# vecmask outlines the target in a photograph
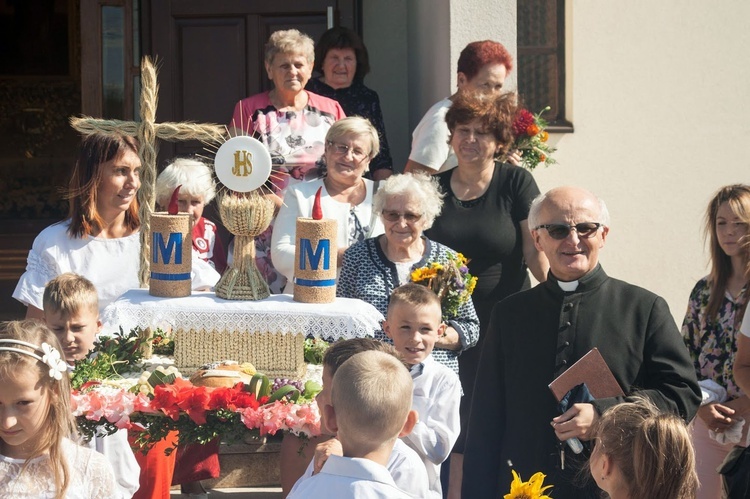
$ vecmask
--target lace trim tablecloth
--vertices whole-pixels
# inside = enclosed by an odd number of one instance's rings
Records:
[[[194,292],[190,297],[178,298],[163,298],[151,296],[146,289],[131,289],[106,308],[101,316],[107,332],[120,326],[126,331],[136,327],[169,327],[173,329],[190,330],[289,333],[300,333],[329,340],[347,339],[373,335],[379,328],[384,316],[371,305],[358,299],[338,298],[332,304],[310,304],[295,302],[290,295],[274,295],[261,301],[243,301],[218,299],[213,292]]]

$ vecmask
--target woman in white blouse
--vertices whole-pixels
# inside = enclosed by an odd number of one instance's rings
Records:
[[[272,259],[274,267],[290,280],[285,289],[286,294],[291,292],[293,275],[296,239],[296,218],[311,216],[316,191],[321,187],[321,205],[324,218],[338,220],[338,246],[337,265],[341,267],[344,251],[352,244],[383,233],[383,227],[379,217],[372,214],[372,198],[377,185],[362,176],[368,171],[370,161],[378,154],[380,141],[376,130],[368,120],[360,117],[348,117],[334,123],[326,135],[324,158],[326,166],[324,178],[291,186],[285,195],[283,204],[276,219],[272,240]]]

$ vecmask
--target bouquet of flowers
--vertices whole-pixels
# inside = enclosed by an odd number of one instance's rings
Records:
[[[427,266],[416,269],[411,274],[411,281],[426,286],[436,293],[440,299],[444,319],[455,317],[458,312],[458,308],[469,299],[475,288],[477,278],[468,273],[468,260],[460,253],[455,254],[449,253],[447,263],[443,264],[434,262]]]
[[[514,145],[509,149],[520,151],[522,158],[522,162],[521,166],[531,171],[542,162],[546,167],[557,162],[550,156],[556,149],[547,143],[549,135],[546,129],[548,125],[546,121],[542,118],[542,114],[550,109],[549,105],[535,115],[526,109],[519,109],[513,124]]]
[[[153,371],[143,370],[149,365],[143,363],[144,351],[153,347],[168,347],[173,345],[170,336],[158,329],[154,332],[136,328],[126,334],[120,328],[120,335],[101,336],[95,344],[94,355],[77,362],[71,377],[71,405],[80,432],[85,439],[112,434],[122,428],[138,433],[136,441],[145,451],[173,430],[178,430],[180,443],[206,443],[219,437],[228,443],[287,430],[301,436],[312,436],[320,433],[320,417],[314,398],[322,387],[314,381],[276,380],[273,384],[264,374],[245,371],[252,378],[248,384],[241,382],[229,387],[215,387],[197,386],[184,378],[174,366],[159,365]],[[150,363],[171,364],[172,359],[153,356]],[[321,343],[312,348],[320,355],[328,344]]]
[[[504,495],[504,499],[551,499],[551,497],[543,493],[548,489],[552,488],[552,485],[542,486],[545,476],[540,472],[535,473],[528,482],[523,482],[518,474],[512,469],[513,479],[511,486],[510,493]]]
[[[302,436],[312,436],[320,434],[320,417],[314,398],[322,387],[309,380],[300,391],[295,384],[286,384],[271,393],[272,384],[264,374],[256,373],[249,384],[239,382],[231,387],[216,387],[196,386],[184,379],[174,367],[166,369],[160,366],[152,373],[145,371],[135,384],[125,380],[93,381],[86,383],[72,393],[73,414],[77,419],[79,430],[86,439],[111,434],[122,428],[137,432],[136,443],[146,451],[174,430],[179,431],[179,443],[207,443],[218,437],[231,443],[250,437],[256,438],[281,431],[289,431]]]

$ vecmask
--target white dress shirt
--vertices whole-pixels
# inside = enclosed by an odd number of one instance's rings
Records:
[[[428,497],[428,478],[426,470],[421,458],[416,452],[405,444],[401,439],[396,439],[394,446],[386,466],[393,479],[396,486],[414,498],[423,498]],[[298,482],[309,478],[313,475],[314,463],[314,458],[310,463]]]
[[[427,471],[429,483],[429,497],[437,499],[442,498],[440,475],[441,464],[448,458],[460,432],[460,422],[459,409],[461,394],[461,387],[458,375],[450,369],[439,363],[429,356],[425,361],[412,367],[411,372],[414,386],[412,408],[419,413],[419,421],[409,435],[403,438],[405,442],[420,455]]]
[[[350,458],[332,455],[327,460],[320,473],[296,483],[288,496],[288,499],[326,499],[330,498],[343,499],[412,499],[396,486],[391,475],[385,467],[368,459],[358,458]]]

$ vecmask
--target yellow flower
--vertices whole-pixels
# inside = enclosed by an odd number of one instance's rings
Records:
[[[441,270],[443,269],[443,265],[437,262],[433,262],[431,265],[431,269],[437,270]]]
[[[466,290],[470,296],[473,292],[475,288],[477,281],[478,278],[476,276],[472,276],[467,285]]]
[[[522,482],[520,476],[512,469],[513,479],[511,485],[511,489],[509,494],[504,495],[504,499],[551,499],[551,497],[543,494],[546,490],[551,488],[553,486],[550,485],[542,487],[542,485],[545,475],[540,472],[535,473],[528,482]]]

